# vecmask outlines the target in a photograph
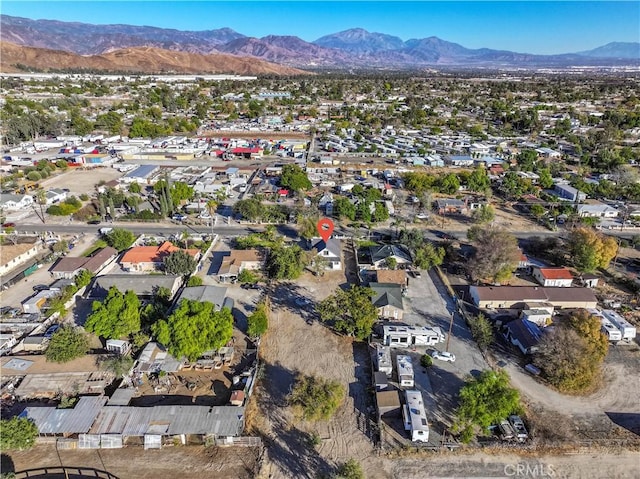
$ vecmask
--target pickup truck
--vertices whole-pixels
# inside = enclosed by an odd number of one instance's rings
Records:
[[[522,442],[526,441],[529,437],[529,435],[522,419],[517,415],[511,415],[508,419],[515,432],[515,436],[518,441]]]

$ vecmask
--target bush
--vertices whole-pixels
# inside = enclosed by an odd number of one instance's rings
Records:
[[[433,365],[433,361],[432,357],[427,354],[425,354],[420,358],[420,362],[421,366],[427,368],[432,366]]]
[[[46,357],[47,361],[59,363],[64,363],[85,355],[89,349],[89,344],[87,336],[81,329],[77,329],[69,326],[63,326],[52,336],[48,347],[46,351]]]
[[[345,396],[345,388],[338,381],[327,380],[313,376],[308,376],[298,375],[295,382],[293,389],[288,398],[290,404],[297,415],[306,420],[312,421],[327,420],[331,418],[343,401]]]
[[[354,459],[350,459],[338,469],[338,479],[364,479],[364,474],[361,465]]]
[[[89,200],[89,196],[86,194],[81,194],[80,196],[79,194],[79,199],[83,201],[87,201]]]
[[[187,283],[187,287],[192,287],[201,286],[203,283],[203,279],[197,276],[193,276],[191,277],[190,277]]]
[[[32,171],[27,174],[27,179],[31,181],[38,181],[42,178],[39,172],[35,171]]]
[[[258,275],[254,272],[250,270],[244,269],[239,273],[238,278],[238,282],[245,284],[253,284],[257,283],[259,279]]]

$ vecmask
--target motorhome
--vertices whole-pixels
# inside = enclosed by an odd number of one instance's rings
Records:
[[[409,431],[412,442],[428,442],[429,438],[429,429],[422,393],[416,390],[405,391],[406,403],[403,407],[403,417],[405,430]]]
[[[412,361],[410,356],[402,355],[398,355],[396,359],[398,383],[401,387],[414,387],[414,374]]]

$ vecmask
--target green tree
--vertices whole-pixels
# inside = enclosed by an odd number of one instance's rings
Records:
[[[430,242],[425,242],[415,250],[413,262],[419,269],[428,270],[435,266],[439,266],[443,263],[446,253],[445,249],[442,247],[436,247]]]
[[[355,204],[351,202],[348,198],[340,196],[334,200],[333,208],[334,214],[339,218],[347,218],[353,221],[356,217],[356,208]]]
[[[27,179],[31,181],[38,181],[42,179],[41,174],[36,171],[30,171],[27,175]]]
[[[89,344],[87,336],[81,329],[68,326],[63,326],[53,334],[50,340],[49,345],[45,353],[47,361],[59,363],[64,363],[85,355],[89,349]]]
[[[489,426],[496,424],[510,415],[519,413],[522,409],[518,391],[509,385],[509,377],[505,371],[484,370],[477,378],[469,379],[461,389],[459,395],[459,406],[456,412],[456,419],[453,428],[461,434],[466,443],[471,438],[476,427],[487,432]]]
[[[421,356],[420,361],[421,366],[425,368],[431,367],[433,365],[433,361],[432,357],[427,354],[425,354]]]
[[[389,256],[391,257],[386,258],[385,263],[385,264],[388,269],[395,270],[397,266],[397,261],[395,257]]]
[[[285,279],[296,279],[301,275],[306,265],[306,256],[301,248],[296,245],[276,245],[270,250],[266,264],[266,270],[269,278],[278,280]]]
[[[193,257],[183,250],[178,250],[168,255],[164,260],[164,266],[166,274],[173,274],[183,276],[189,276],[195,271],[197,264]]]
[[[570,232],[568,240],[568,248],[573,260],[574,266],[581,272],[590,272],[598,268],[606,268],[610,262],[616,255],[618,248],[616,240],[612,237],[603,235],[591,229],[585,228],[577,228]]]
[[[27,418],[22,418],[15,416],[10,419],[0,419],[0,449],[4,451],[9,450],[21,450],[30,449],[34,444],[39,432],[35,423],[31,420]]]
[[[474,280],[486,280],[492,283],[500,283],[508,280],[517,267],[521,254],[516,238],[511,234],[503,230],[486,228],[476,228],[473,233],[475,250],[472,258],[469,263],[469,269]]]
[[[469,190],[476,192],[483,192],[487,191],[490,187],[490,181],[485,169],[481,167],[477,167],[469,176],[467,180],[467,185]]]
[[[135,240],[135,235],[131,231],[121,228],[114,228],[112,231],[105,235],[105,240],[109,246],[113,247],[120,252],[126,250],[132,245]]]
[[[478,208],[472,211],[472,217],[475,222],[479,224],[484,224],[489,223],[494,220],[495,215],[495,211],[491,205],[485,204],[487,205],[482,205]]]
[[[123,294],[113,285],[109,290],[107,296],[102,302],[94,301],[92,307],[92,312],[88,317],[84,327],[88,332],[92,332],[101,337],[109,339],[120,339],[140,330],[141,326],[141,318],[140,314],[141,306],[139,299],[133,291],[128,291]]]
[[[335,293],[319,303],[316,308],[320,316],[321,321],[329,323],[338,331],[348,335],[352,335],[359,339],[364,339],[370,336],[374,324],[378,318],[378,312],[371,300],[374,294],[372,289],[354,285],[348,290],[337,289]]]
[[[542,168],[538,170],[539,179],[538,182],[541,187],[547,189],[552,188],[554,184],[552,174],[548,168]]]
[[[531,205],[530,210],[531,214],[538,220],[543,217],[546,212],[545,208],[541,205],[537,203]]]
[[[478,316],[469,320],[469,324],[472,335],[478,346],[482,350],[486,350],[490,346],[493,341],[493,330],[490,322],[481,312]]]
[[[141,188],[138,182],[133,182],[129,185],[128,190],[130,193],[139,194],[141,193]]]
[[[82,288],[83,287],[88,286],[93,278],[93,274],[89,271],[84,269],[82,269],[77,275],[75,278],[75,283],[78,288]]]
[[[231,339],[233,332],[233,318],[230,310],[226,307],[219,311],[215,311],[215,306],[209,302],[203,302],[184,299],[180,303],[178,307],[167,320],[161,320],[152,326],[152,331],[158,341],[167,347],[171,355],[178,359],[184,357],[193,362],[206,351],[222,347]]]
[[[299,374],[295,380],[293,388],[288,398],[288,402],[292,407],[296,415],[307,421],[317,421],[330,419],[345,399],[345,387],[336,381],[327,380],[313,376],[306,376]]]
[[[237,280],[242,284],[256,284],[259,280],[259,276],[254,271],[247,269],[243,269],[239,274]]]
[[[299,165],[291,164],[287,164],[283,166],[280,182],[281,186],[296,192],[311,189],[312,185],[306,174]]]
[[[247,319],[248,324],[247,335],[252,338],[260,337],[267,331],[269,320],[269,313],[267,305],[263,300],[257,306],[254,312]]]
[[[452,173],[439,177],[438,186],[440,193],[448,194],[452,195],[458,192],[460,187],[460,182],[458,176]]]
[[[187,287],[192,287],[201,286],[203,283],[203,281],[201,277],[195,276],[191,276],[188,281],[187,283]]]
[[[309,240],[318,236],[317,228],[318,216],[310,216],[299,214],[296,221],[300,237],[304,239]]]

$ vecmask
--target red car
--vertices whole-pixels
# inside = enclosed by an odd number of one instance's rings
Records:
[[[8,223],[1,224],[3,228],[14,228],[16,227],[15,223],[12,222],[8,222]]]

